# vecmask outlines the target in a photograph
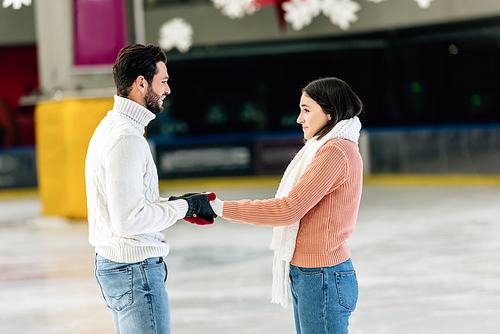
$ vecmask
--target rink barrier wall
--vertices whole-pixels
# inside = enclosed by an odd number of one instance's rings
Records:
[[[500,175],[500,123],[484,123],[482,124],[451,124],[416,126],[370,128],[365,130],[365,139],[368,144],[369,158],[363,160],[369,162],[369,173],[377,174],[428,175]]]
[[[364,185],[396,186],[471,186],[500,187],[500,175],[466,175],[462,174],[422,175],[403,175],[376,174],[364,177]],[[196,191],[209,191],[215,189],[237,187],[278,187],[282,176],[246,176],[244,177],[220,177],[181,179],[160,180],[159,185],[161,192],[167,192],[181,190],[192,189]],[[39,188],[21,188],[17,189],[0,189],[0,200],[7,200],[40,196]],[[48,214],[43,211],[42,214]]]
[[[18,147],[0,148],[0,189],[25,188],[37,187],[37,173],[36,150],[34,146],[22,146]]]
[[[38,197],[39,193],[37,188],[20,188],[18,189],[0,189],[0,200],[9,200],[27,198],[31,198]]]
[[[447,174],[421,175],[413,174],[409,175],[397,174],[373,174],[364,177],[363,184],[370,185],[416,186],[500,186],[500,175],[478,175],[456,174]],[[274,186],[277,188],[281,179],[281,175],[264,176],[230,177],[197,178],[187,179],[163,180],[159,181],[161,190],[193,188],[198,188],[202,191],[210,190],[211,187],[215,188],[238,187],[251,187]]]
[[[500,155],[500,124],[464,126],[369,130],[364,132],[359,147],[365,163],[365,184],[399,185],[403,186],[434,185],[438,186],[455,185],[500,186],[500,168],[497,162]],[[289,162],[302,144],[301,137],[294,133],[281,134],[277,133],[237,133],[211,136],[203,135],[179,138],[148,138],[156,162],[162,189],[190,188],[196,191],[205,191],[221,187],[242,186],[278,186],[280,177]],[[113,106],[113,98],[89,98],[40,102],[35,109],[35,121],[37,152],[38,192],[42,202],[42,214],[80,219],[87,216],[84,172],[86,151],[91,137],[100,121]]]
[[[493,187],[500,186],[500,175],[477,175],[465,174],[372,174],[364,178],[364,184],[375,185],[413,186],[495,186]]]

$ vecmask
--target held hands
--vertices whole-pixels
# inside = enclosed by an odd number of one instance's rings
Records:
[[[181,196],[171,196],[168,201],[182,199],[187,201],[189,207],[184,220],[197,225],[208,225],[214,223],[214,218],[217,217],[212,208],[209,202],[216,199],[215,193],[188,193]]]

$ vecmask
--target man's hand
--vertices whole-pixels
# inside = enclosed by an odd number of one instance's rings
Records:
[[[187,201],[189,207],[184,220],[197,225],[206,225],[213,224],[214,220],[216,216],[209,202],[214,200],[216,197],[215,193],[188,193],[181,196],[171,196],[168,201],[182,199]]]

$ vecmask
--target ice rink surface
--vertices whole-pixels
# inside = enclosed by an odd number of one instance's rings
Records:
[[[348,243],[359,280],[360,294],[357,309],[351,317],[350,334],[495,334],[500,333],[500,187],[458,186],[396,186],[365,184],[355,233]],[[0,334],[82,334],[114,334],[111,313],[105,306],[93,275],[93,248],[87,243],[87,222],[40,216],[41,201],[36,196],[0,200]],[[195,226],[181,220],[164,232],[171,245],[171,253],[166,259],[169,271],[167,283],[171,309],[172,333],[177,334],[269,334],[294,333],[293,311],[270,303],[272,254],[268,249],[273,229],[232,223],[219,218],[213,226]],[[206,189],[191,187],[161,190],[164,197],[194,191],[214,190],[223,200],[248,198],[261,199],[273,197],[277,186],[236,186]]]

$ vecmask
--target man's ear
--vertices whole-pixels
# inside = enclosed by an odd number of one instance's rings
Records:
[[[142,92],[144,92],[147,88],[147,82],[145,78],[142,75],[137,77],[134,83],[139,91]]]

